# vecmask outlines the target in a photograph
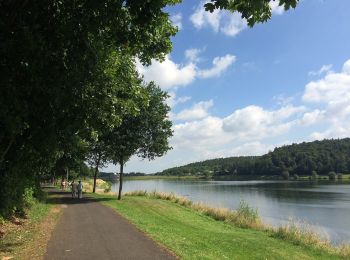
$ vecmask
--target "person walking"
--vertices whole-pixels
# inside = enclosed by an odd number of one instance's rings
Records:
[[[83,184],[80,179],[79,182],[77,186],[78,194],[78,198],[81,199],[82,198],[83,188]]]
[[[77,196],[77,185],[74,180],[73,180],[71,184],[71,186],[72,198],[76,198]]]

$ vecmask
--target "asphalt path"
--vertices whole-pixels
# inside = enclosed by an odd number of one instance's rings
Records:
[[[63,209],[63,213],[48,243],[47,250],[44,259],[50,260],[67,259],[71,260],[80,259],[88,260],[91,259],[151,259],[177,259],[163,248],[158,245],[120,215],[113,210],[99,203],[96,199],[90,198],[76,199],[72,199],[69,193],[65,193],[51,190],[50,194],[63,196],[61,200]]]

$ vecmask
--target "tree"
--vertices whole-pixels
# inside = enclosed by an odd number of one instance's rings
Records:
[[[168,14],[163,10],[167,5],[176,4],[178,0],[142,1],[120,1],[110,0],[94,1],[56,0],[48,2],[44,1],[32,1],[6,0],[0,2],[0,38],[6,40],[0,41],[0,186],[6,189],[0,195],[0,211],[10,211],[21,198],[25,188],[32,185],[38,177],[38,170],[51,167],[60,152],[60,142],[76,135],[86,138],[97,125],[113,126],[119,123],[122,115],[116,107],[123,104],[110,88],[111,82],[105,70],[111,60],[116,60],[110,55],[114,51],[119,55],[126,54],[137,57],[144,63],[150,63],[152,57],[161,60],[171,49],[171,38],[177,30],[170,21]]]
[[[146,104],[142,103],[140,105],[140,113],[136,116],[126,116],[123,120],[121,125],[113,129],[108,136],[109,152],[109,157],[115,164],[120,164],[120,182],[118,195],[118,199],[121,200],[121,195],[123,183],[123,168],[126,162],[135,154],[142,158],[147,158],[150,160],[163,155],[171,148],[167,140],[172,136],[171,123],[168,119],[167,115],[170,109],[166,102],[167,94],[164,92],[152,82],[140,90],[146,93],[148,97],[148,101]]]
[[[102,137],[98,137],[98,139],[90,144],[89,151],[87,157],[88,162],[91,167],[94,167],[94,174],[93,189],[93,193],[95,193],[96,189],[96,181],[99,170],[99,168],[104,167],[108,161],[108,158],[106,153],[107,149],[107,145],[104,140],[104,139],[103,135]]]

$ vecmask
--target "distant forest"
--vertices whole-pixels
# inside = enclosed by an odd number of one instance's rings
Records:
[[[167,169],[161,172],[156,173],[156,175],[181,176],[194,176],[219,177],[244,177],[263,176],[267,177],[272,176],[279,176],[284,177],[288,176],[310,175],[327,175],[331,172],[340,173],[346,173],[350,172],[350,137],[343,139],[336,139],[308,142],[283,146],[275,149],[273,151],[261,156],[247,156],[223,158],[214,159],[193,163],[186,165]]]

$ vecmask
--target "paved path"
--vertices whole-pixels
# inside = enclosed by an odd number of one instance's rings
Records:
[[[44,259],[50,260],[61,259],[67,259],[71,260],[80,259],[87,260],[92,259],[96,260],[113,259],[176,259],[170,254],[165,250],[159,247],[156,243],[146,236],[113,210],[102,205],[92,198],[84,198],[80,200],[76,199],[72,200],[66,192],[63,196],[63,213],[50,239]],[[59,195],[60,192],[50,191]]]

